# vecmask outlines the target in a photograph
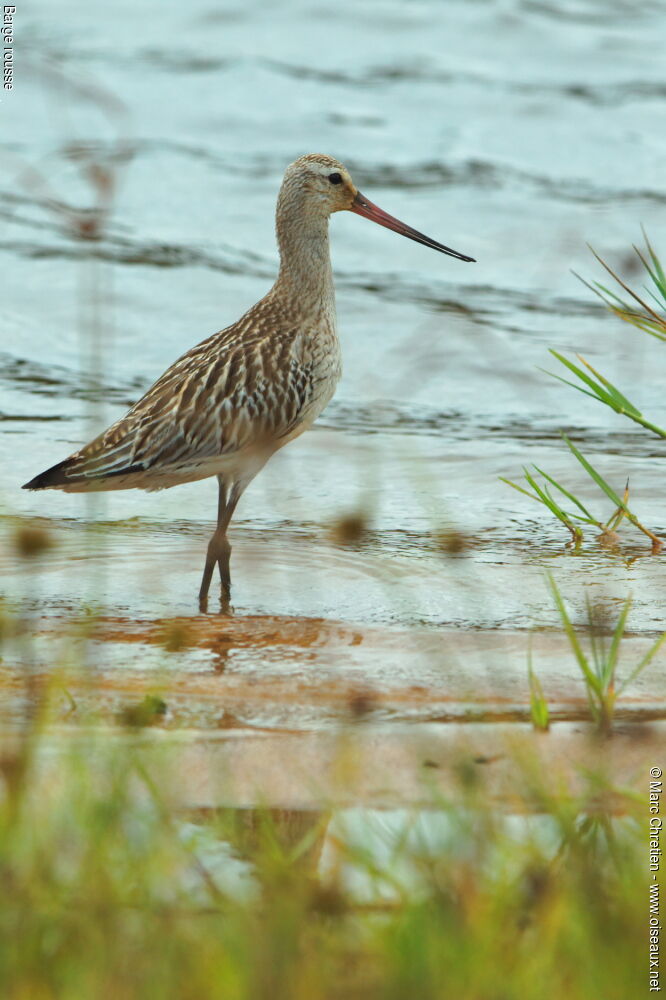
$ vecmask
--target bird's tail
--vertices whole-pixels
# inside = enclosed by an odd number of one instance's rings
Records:
[[[49,468],[22,486],[25,490],[59,489],[68,492],[85,492],[104,491],[130,488],[144,485],[136,480],[137,474],[145,474],[145,467],[141,464],[136,464],[98,474],[82,461],[80,455],[74,455]]]
[[[75,484],[77,480],[81,481],[81,477],[68,477],[67,470],[72,468],[73,463],[71,459],[67,458],[39,474],[21,487],[24,489],[31,490],[35,490],[51,488],[59,488],[71,484]]]

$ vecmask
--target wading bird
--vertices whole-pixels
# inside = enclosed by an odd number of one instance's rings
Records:
[[[327,155],[313,154],[300,157],[287,168],[277,201],[276,228],[280,257],[279,275],[270,292],[235,323],[189,350],[164,373],[129,412],[83,448],[26,483],[25,490],[57,489],[69,492],[128,489],[156,490],[213,476],[218,477],[219,493],[217,527],[209,543],[199,596],[200,608],[205,611],[214,566],[219,568],[223,598],[228,599],[231,586],[227,529],[242,492],[274,453],[309,428],[331,399],[341,374],[341,352],[336,332],[333,278],[329,253],[328,220],[334,212],[348,210],[421,244],[466,262],[474,259],[445,246],[389,215],[360,194],[343,164]]]

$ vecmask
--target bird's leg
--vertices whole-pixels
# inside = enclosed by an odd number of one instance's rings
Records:
[[[226,535],[228,526],[242,491],[237,483],[228,491],[227,486],[222,477],[218,475],[219,491],[217,527],[210,540],[208,547],[202,581],[199,594],[199,602],[200,610],[205,611],[207,607],[208,593],[215,566],[219,568],[221,584],[221,594],[223,603],[228,605],[231,588],[230,565],[231,546]]]
[[[199,596],[200,602],[206,602],[215,566],[217,564],[219,568],[222,590],[229,594],[231,586],[230,571],[229,565],[230,561],[231,547],[225,531],[216,530],[210,540],[208,546],[204,571]]]

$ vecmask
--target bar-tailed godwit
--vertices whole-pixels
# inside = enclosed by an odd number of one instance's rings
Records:
[[[334,289],[328,242],[328,222],[331,214],[346,209],[426,246],[467,262],[473,259],[435,241],[384,212],[359,192],[343,164],[330,156],[313,154],[300,157],[286,169],[277,204],[276,227],[280,258],[279,276],[270,291],[235,323],[208,338],[179,358],[126,414],[86,446],[26,483],[24,489],[56,489],[72,492],[137,488],[155,490],[216,475],[219,486],[217,527],[209,543],[199,597],[200,606],[204,610],[214,568],[219,567],[223,598],[230,593],[230,551],[227,529],[241,494],[267,461],[279,449],[309,428],[331,399],[341,374],[341,353],[336,331]]]

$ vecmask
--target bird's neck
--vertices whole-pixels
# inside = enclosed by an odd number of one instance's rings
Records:
[[[328,235],[328,217],[303,217],[300,212],[278,212],[276,230],[281,262],[275,289],[297,304],[303,311],[316,313],[323,310],[332,314],[334,310],[334,289]]]

